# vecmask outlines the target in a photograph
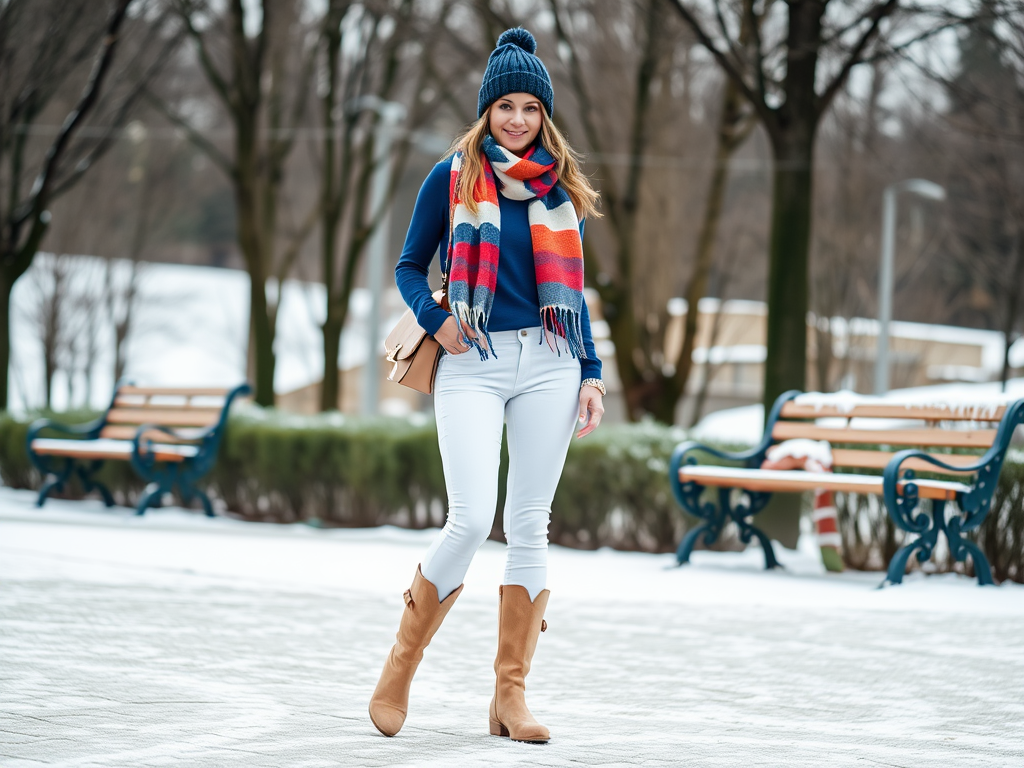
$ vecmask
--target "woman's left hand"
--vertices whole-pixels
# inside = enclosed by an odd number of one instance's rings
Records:
[[[576,436],[578,440],[593,431],[599,426],[604,412],[603,399],[600,390],[590,385],[581,387],[579,395],[579,420],[582,425]]]

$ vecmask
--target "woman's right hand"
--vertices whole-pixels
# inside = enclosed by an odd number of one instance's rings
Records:
[[[444,348],[449,354],[456,355],[462,354],[471,349],[471,346],[464,343],[459,336],[457,322],[455,316],[449,316],[434,335],[434,337]],[[462,327],[464,335],[468,338],[475,340],[476,336],[463,322]]]

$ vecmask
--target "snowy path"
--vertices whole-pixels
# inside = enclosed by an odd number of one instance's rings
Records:
[[[466,591],[438,634],[414,683],[410,715],[400,736],[386,740],[371,727],[365,708],[401,611],[401,596],[432,533],[393,530],[329,531],[247,524],[162,510],[140,519],[103,511],[96,502],[52,503],[37,512],[28,494],[0,488],[0,766],[11,768],[43,765],[124,768],[139,766],[259,767],[342,766],[803,766],[1023,766],[1024,756],[1024,587],[980,588],[958,577],[910,578],[904,587],[875,591],[880,574],[825,576],[805,552],[782,552],[788,573],[762,573],[756,551],[738,555],[695,553],[693,567],[669,570],[670,557],[552,549],[548,622],[529,681],[529,702],[554,735],[548,746],[519,745],[486,734],[502,547],[485,543],[467,579]]]

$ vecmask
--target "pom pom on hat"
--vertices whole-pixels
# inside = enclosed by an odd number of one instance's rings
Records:
[[[498,99],[510,93],[529,93],[541,101],[549,117],[553,114],[553,89],[550,76],[542,61],[535,54],[537,43],[533,35],[521,26],[507,30],[499,36],[495,50],[490,54],[478,97],[478,117],[482,116],[485,110]]]
[[[524,28],[520,27],[516,27],[507,30],[500,35],[497,41],[496,48],[500,47],[507,44],[513,44],[531,54],[535,54],[537,47],[536,40],[530,32]]]

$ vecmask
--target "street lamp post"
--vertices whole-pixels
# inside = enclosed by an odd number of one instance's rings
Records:
[[[370,209],[377,222],[368,243],[367,276],[367,285],[371,298],[367,327],[367,342],[368,352],[364,370],[365,375],[362,402],[363,414],[372,415],[377,413],[379,402],[380,355],[377,348],[381,325],[381,298],[383,286],[383,270],[385,262],[390,224],[390,206],[387,199],[390,180],[390,154],[396,126],[403,120],[406,114],[405,106],[397,102],[386,101],[374,96],[366,96],[356,101],[356,108],[374,109],[380,116],[375,138],[374,173],[372,184]]]
[[[921,179],[910,179],[888,185],[883,192],[883,216],[880,271],[879,280],[879,298],[877,350],[874,378],[874,394],[881,395],[889,390],[889,337],[892,309],[896,215],[896,198],[899,191],[908,191],[929,199],[940,201],[945,200],[946,192],[943,187],[933,182]]]

